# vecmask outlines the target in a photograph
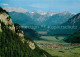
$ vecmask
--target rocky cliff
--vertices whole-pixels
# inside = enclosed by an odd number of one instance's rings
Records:
[[[25,35],[21,28],[19,24],[15,24],[13,23],[11,18],[7,12],[0,7],[0,57],[6,57],[4,56],[11,57],[53,57],[46,52],[40,49],[27,35]]]

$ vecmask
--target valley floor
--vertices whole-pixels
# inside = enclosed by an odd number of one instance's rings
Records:
[[[75,44],[77,43],[73,44],[64,42],[63,39],[67,37],[65,36],[41,36],[41,39],[44,39],[42,40],[34,40],[37,45],[42,49],[46,51],[52,55],[54,56],[65,57],[80,57],[80,44]]]

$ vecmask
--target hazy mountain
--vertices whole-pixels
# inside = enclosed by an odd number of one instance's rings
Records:
[[[21,25],[32,25],[30,24],[37,25],[59,25],[65,22],[70,18],[75,15],[74,14],[70,14],[72,13],[66,11],[64,12],[50,12],[52,11],[48,12],[44,12],[39,10],[40,11],[36,11],[28,12],[28,11],[24,9],[20,12],[18,12],[19,10],[18,9],[10,8],[6,7],[8,8],[3,8],[6,9],[9,13],[9,14],[13,20],[13,22],[19,23]],[[24,12],[26,13],[22,13],[22,11]]]
[[[0,41],[1,39],[0,44],[0,57],[7,57],[5,56],[10,57],[53,57],[51,56],[46,52],[40,49],[27,35],[25,35],[21,28],[19,24],[15,24],[13,23],[11,18],[7,12],[1,8],[0,9]]]
[[[9,16],[10,14],[11,18],[14,18],[12,19],[14,23],[19,23],[21,25],[25,25],[23,26],[28,25],[29,25],[34,23],[33,19],[28,15],[25,15],[29,13],[24,14],[24,13],[13,12],[9,12]]]
[[[59,25],[65,22],[74,15],[70,13],[63,14],[65,13],[61,13],[55,14],[51,16],[47,14],[43,15],[40,14],[35,12],[36,13],[28,13],[30,12],[23,13],[13,12],[9,12],[10,16],[13,18],[13,22],[19,23],[20,25],[31,25],[29,24],[38,25]],[[15,17],[14,18],[14,16],[15,16]],[[27,23],[28,24],[26,24],[26,23]]]
[[[59,25],[65,22],[70,18],[75,15],[73,14],[72,14],[69,12],[65,12],[67,11],[64,12],[55,14],[55,15],[50,16],[46,22],[46,24],[47,22],[49,26],[49,24],[52,25]]]

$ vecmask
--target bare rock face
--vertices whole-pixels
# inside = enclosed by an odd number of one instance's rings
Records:
[[[3,22],[10,30],[15,31],[15,28],[14,23],[13,23],[11,18],[10,17],[8,13],[4,12],[0,12],[0,22]],[[24,37],[24,34],[22,30],[19,29],[17,30],[18,32],[16,32],[18,36],[19,35],[20,37]],[[1,28],[0,26],[0,30],[1,32]],[[19,32],[20,30],[22,32]],[[0,25],[1,27],[1,23]]]
[[[15,31],[18,36],[20,37],[22,42],[24,43],[25,39],[24,38],[24,33],[21,28],[20,25],[16,24],[16,26],[12,21],[12,20],[9,15],[5,12],[4,12],[0,14],[0,21],[4,23],[10,30]],[[29,46],[33,51],[35,48],[35,44],[33,42],[29,41],[27,42]],[[1,22],[0,25],[0,31],[2,31],[1,28]]]
[[[33,51],[35,48],[35,44],[31,42],[29,42],[29,46]]]
[[[29,46],[33,51],[36,47],[34,43],[28,40],[27,42]]]
[[[11,18],[10,18],[9,14],[5,13],[7,12],[3,12],[1,13],[0,14],[0,21],[1,22],[3,22],[5,25],[6,26],[11,30],[16,32],[16,34],[20,37],[22,42],[24,43],[25,39],[24,37],[24,33],[21,28],[19,24],[15,24],[13,23]],[[27,42],[29,46],[33,51],[35,48],[35,44],[33,42],[29,41]],[[2,31],[1,27],[1,23],[0,22],[0,32]]]
[[[3,22],[7,27],[8,25],[8,28],[14,31],[15,31],[15,28],[13,23],[12,20],[8,14],[4,12],[5,13],[0,13],[0,21]]]

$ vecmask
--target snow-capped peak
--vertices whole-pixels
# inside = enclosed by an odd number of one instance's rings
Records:
[[[33,11],[30,13],[37,13],[41,15],[46,15],[47,13],[39,10],[37,11]]]
[[[53,12],[50,11],[46,13],[50,16],[54,16],[53,15],[57,14],[57,12]]]

